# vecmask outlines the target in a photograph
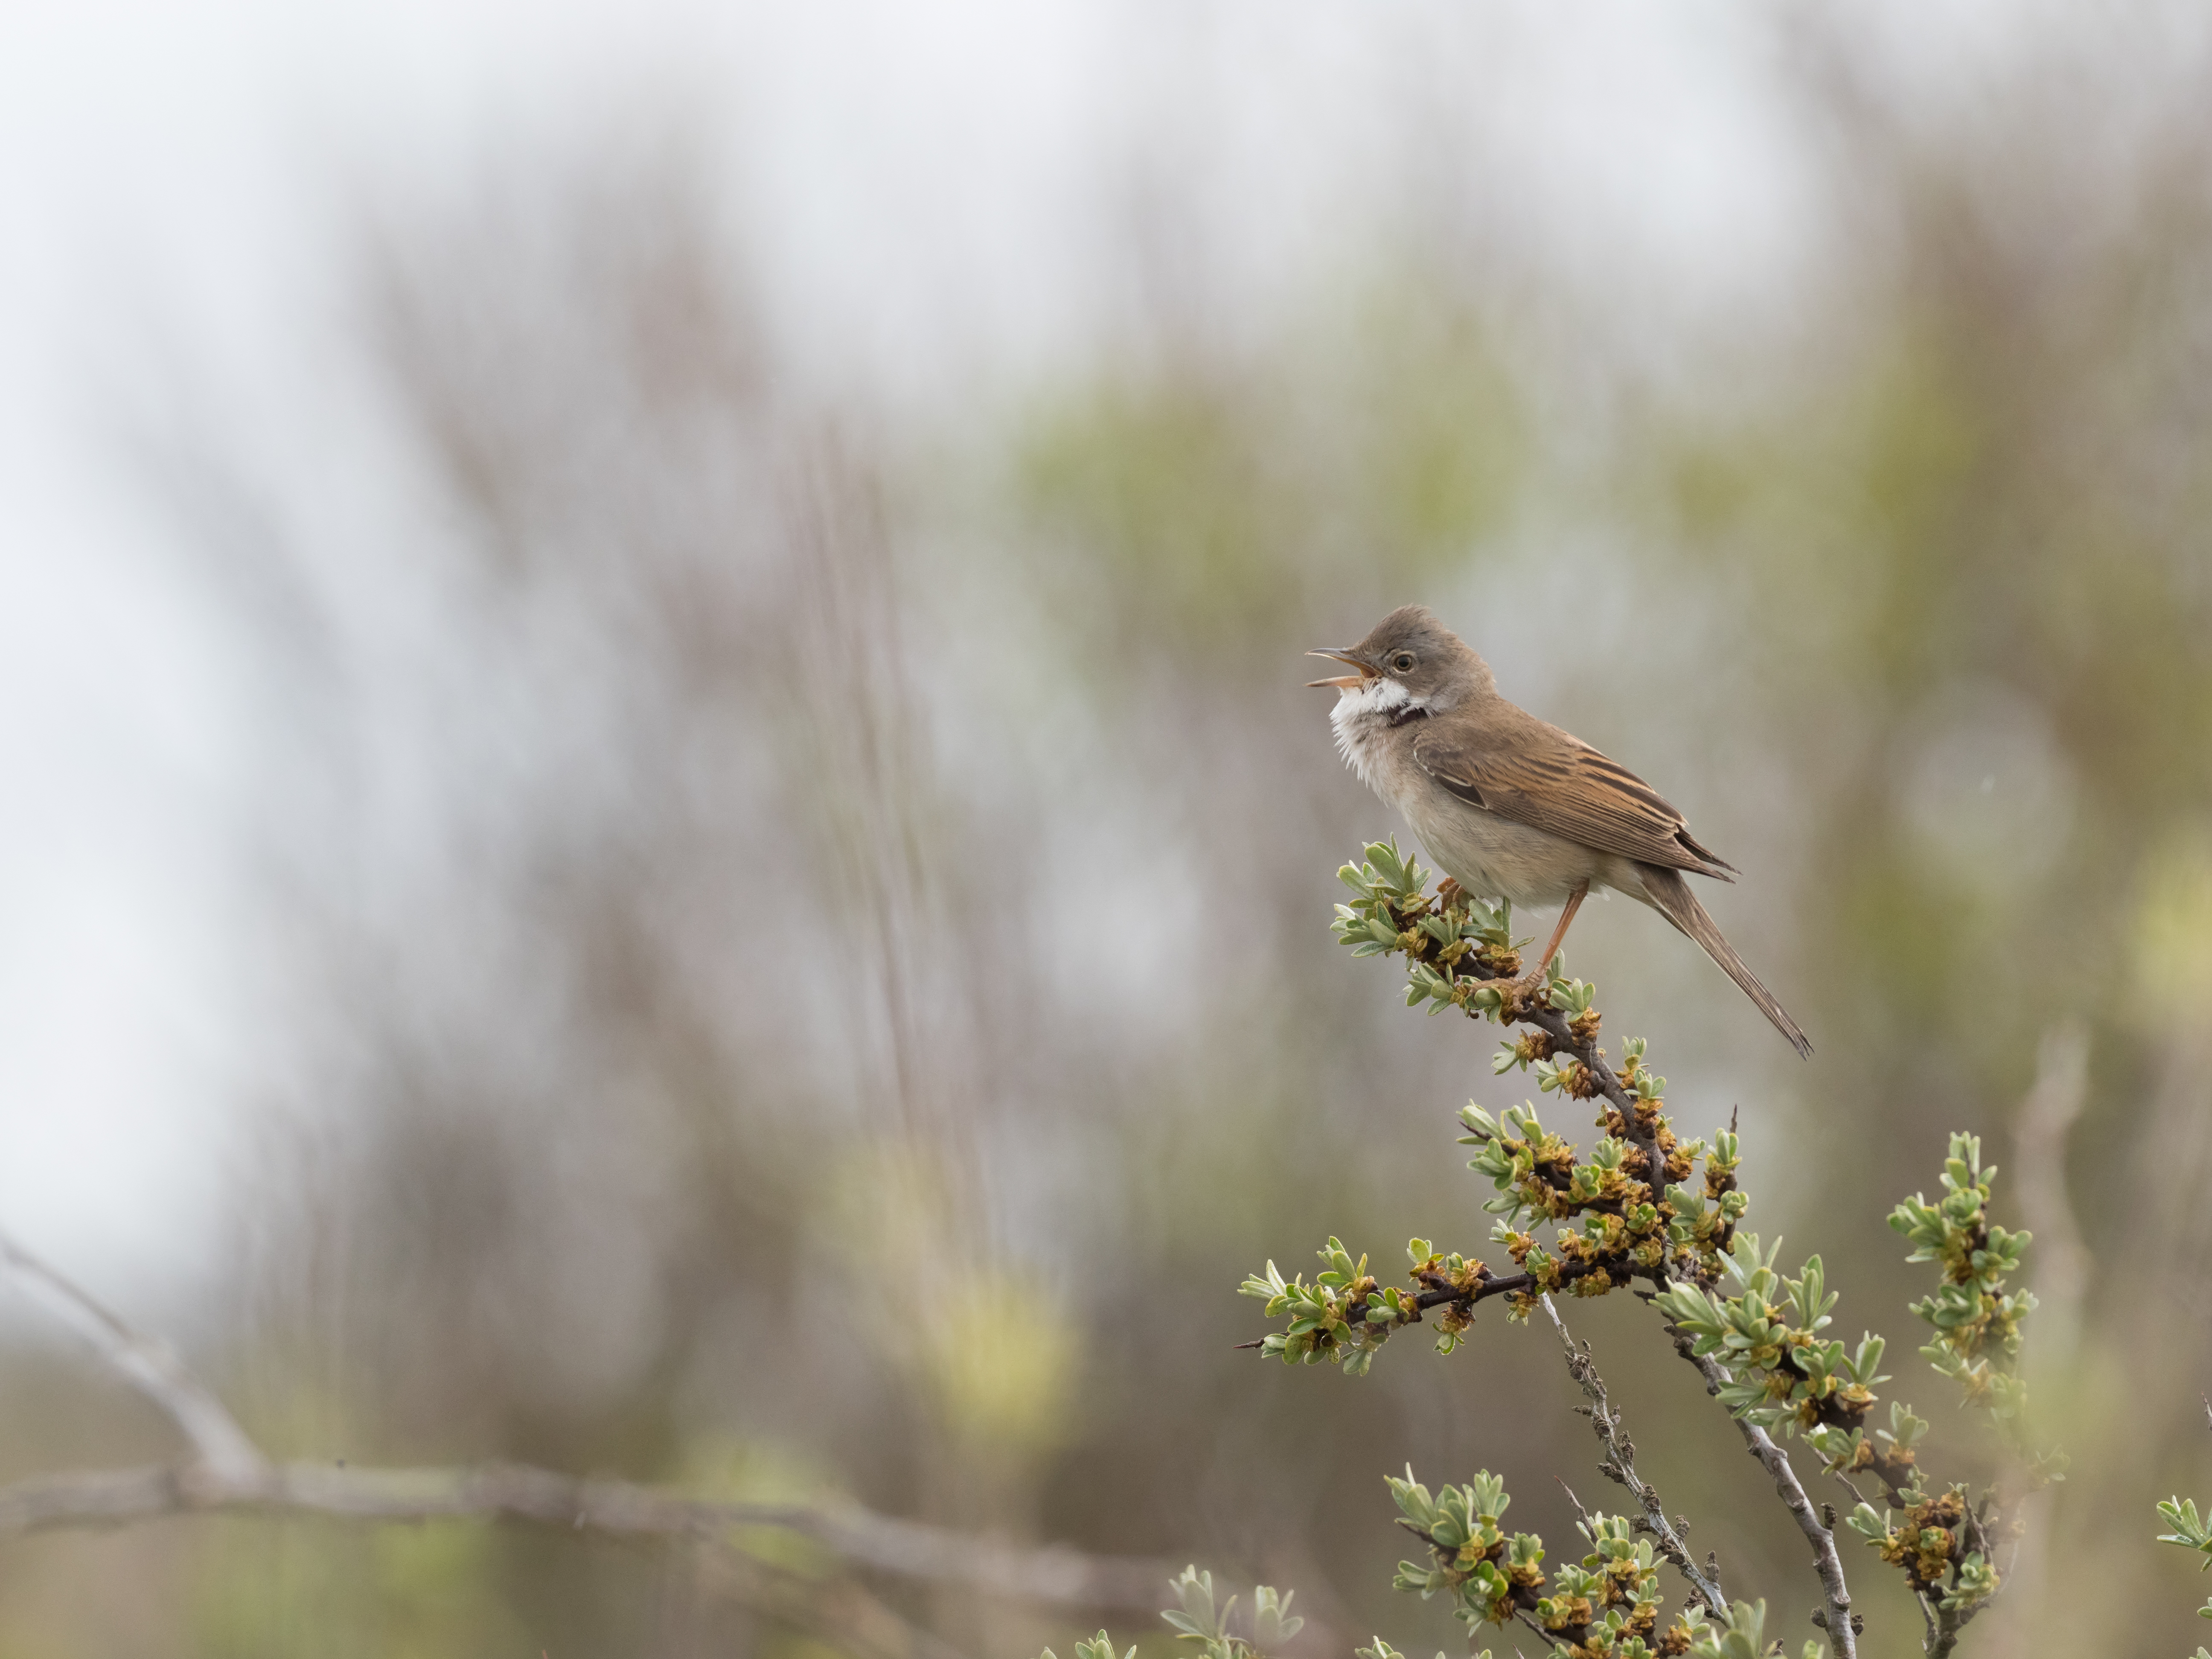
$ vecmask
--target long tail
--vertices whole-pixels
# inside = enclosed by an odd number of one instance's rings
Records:
[[[1650,902],[1680,931],[1699,944],[1804,1058],[1809,1056],[1813,1048],[1801,1027],[1742,962],[1689,888],[1680,871],[1641,862],[1637,866]]]

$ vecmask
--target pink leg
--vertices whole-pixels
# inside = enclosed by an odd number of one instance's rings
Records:
[[[1541,982],[1547,977],[1548,965],[1561,946],[1571,925],[1588,894],[1589,882],[1585,880],[1577,884],[1570,896],[1549,942],[1532,969],[1524,978],[1532,981]]]

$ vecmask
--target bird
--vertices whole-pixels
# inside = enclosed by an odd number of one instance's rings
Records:
[[[1435,862],[1466,892],[1528,908],[1562,907],[1558,924],[1529,980],[1543,979],[1583,902],[1593,890],[1613,890],[1653,908],[1706,952],[1804,1058],[1813,1048],[1802,1029],[1740,958],[1687,884],[1686,872],[1730,882],[1738,872],[1692,836],[1682,813],[1633,773],[1570,733],[1528,713],[1498,693],[1490,665],[1426,607],[1409,605],[1395,611],[1355,646],[1310,652],[1348,665],[1354,672],[1308,683],[1340,692],[1331,716],[1339,750],[1355,774],[1401,814]]]

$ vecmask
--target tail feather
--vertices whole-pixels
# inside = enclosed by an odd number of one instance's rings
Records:
[[[1676,870],[1641,863],[1637,866],[1649,901],[1680,931],[1698,943],[1790,1042],[1802,1058],[1809,1057],[1813,1048],[1801,1027],[1742,962]]]

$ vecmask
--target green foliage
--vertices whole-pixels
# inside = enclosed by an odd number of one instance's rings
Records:
[[[1718,1396],[1737,1416],[1770,1429],[1799,1431],[1838,1468],[1866,1467],[1861,1421],[1872,1404],[1885,1345],[1881,1338],[1866,1333],[1853,1351],[1841,1340],[1821,1337],[1838,1297],[1826,1291],[1822,1260],[1814,1255],[1794,1279],[1774,1270],[1780,1243],[1763,1252],[1757,1235],[1740,1234],[1724,1266],[1736,1293],[1718,1297],[1695,1283],[1675,1282],[1655,1299],[1655,1305],[1694,1340],[1693,1353],[1715,1358],[1731,1378]],[[1901,1471],[1910,1462],[1908,1441],[1899,1449],[1896,1467]]]
[[[1363,1646],[1354,1650],[1358,1659],[1407,1659],[1404,1656],[1379,1636],[1374,1638],[1371,1646]],[[1470,1656],[1470,1659],[1492,1659],[1491,1650],[1486,1649],[1480,1653]],[[1437,1659],[1448,1659],[1441,1650],[1437,1656]]]
[[[1441,1352],[1455,1348],[1481,1300],[1502,1295],[1517,1320],[1552,1292],[1590,1296],[1641,1279],[1685,1354],[1706,1368],[1722,1404],[1744,1423],[1804,1439],[1837,1474],[1872,1474],[1891,1507],[1859,1503],[1846,1524],[1901,1574],[1929,1616],[1930,1652],[1949,1654],[1959,1631],[2000,1587],[1991,1541],[2016,1526],[1992,1491],[1976,1499],[1963,1485],[1929,1492],[1917,1465],[1929,1424],[1901,1401],[1869,1431],[1886,1342],[1868,1332],[1854,1346],[1827,1334],[1838,1300],[1816,1255],[1792,1277],[1776,1266],[1780,1249],[1738,1228],[1749,1204],[1737,1181],[1742,1149],[1733,1128],[1686,1146],[1673,1136],[1643,1040],[1628,1040],[1618,1074],[1606,1067],[1593,987],[1549,963],[1539,985],[1523,986],[1506,910],[1471,902],[1450,883],[1430,896],[1425,871],[1388,841],[1338,872],[1355,900],[1338,907],[1332,931],[1357,957],[1404,956],[1409,1005],[1532,1028],[1503,1047],[1493,1070],[1528,1069],[1544,1092],[1599,1103],[1599,1138],[1584,1155],[1524,1103],[1495,1117],[1472,1102],[1461,1111],[1472,1170],[1490,1181],[1493,1235],[1519,1271],[1502,1276],[1473,1256],[1410,1240],[1408,1286],[1385,1286],[1334,1237],[1315,1282],[1284,1279],[1273,1262],[1242,1286],[1286,1326],[1252,1346],[1289,1364],[1331,1360],[1361,1374],[1393,1331],[1437,1312]],[[1693,1607],[1660,1636],[1657,1536],[1678,1567],[1692,1568],[1678,1537],[1648,1522],[1592,1514],[1579,1523],[1589,1553],[1547,1576],[1542,1538],[1503,1528],[1510,1496],[1489,1472],[1432,1493],[1408,1470],[1388,1481],[1403,1526],[1428,1546],[1428,1559],[1401,1562],[1395,1587],[1425,1599],[1443,1597],[1468,1626],[1517,1623],[1543,1632],[1568,1659],[1644,1659],[1659,1652],[1701,1659],[1765,1659],[1765,1603],[1738,1601],[1722,1615]],[[1989,1222],[1991,1179],[1974,1136],[1953,1136],[1941,1200],[1905,1200],[1889,1218],[1915,1247],[1911,1260],[1942,1263],[1943,1284],[1911,1307],[1937,1334],[1923,1353],[2020,1447],[2025,1393],[2013,1365],[2033,1297],[2008,1288],[2030,1240]],[[2193,1507],[2161,1506],[2177,1531],[2166,1539],[2212,1553]],[[2056,1478],[2056,1455],[2029,1459],[2029,1485]],[[1595,1408],[1598,1430],[1611,1446],[1620,1423]],[[1397,1659],[1380,1638],[1369,1659]]]
[[[1448,905],[1425,893],[1429,873],[1397,848],[1392,838],[1364,847],[1362,864],[1340,866],[1337,877],[1356,896],[1351,904],[1338,904],[1331,931],[1357,957],[1403,952],[1408,960],[1407,1006],[1425,1006],[1431,1014],[1449,1007],[1498,1018],[1504,997],[1493,981],[1520,972],[1520,959],[1510,933],[1510,906],[1486,904],[1464,896]]]
[[[1500,1522],[1511,1501],[1501,1479],[1484,1470],[1466,1485],[1448,1486],[1432,1495],[1408,1468],[1405,1478],[1387,1478],[1401,1514],[1398,1523],[1429,1546],[1429,1561],[1400,1563],[1394,1587],[1422,1598],[1445,1597],[1457,1619],[1472,1628],[1517,1621],[1539,1629],[1553,1640],[1553,1653],[1573,1659],[1652,1659],[1658,1654],[1692,1651],[1704,1628],[1701,1611],[1692,1608],[1661,1638],[1657,1633],[1661,1602],[1657,1563],[1650,1541],[1633,1538],[1635,1523],[1625,1517],[1595,1514],[1577,1526],[1589,1548],[1579,1562],[1564,1565],[1547,1580],[1543,1540],[1534,1534],[1504,1532]]]
[[[1835,1301],[1816,1255],[1794,1279],[1775,1271],[1774,1255],[1749,1235],[1739,1238],[1728,1266],[1736,1293],[1721,1297],[1702,1285],[1677,1282],[1654,1299],[1703,1357],[1713,1358],[1730,1378],[1719,1396],[1739,1417],[1784,1432],[1801,1432],[1835,1471],[1873,1473],[1889,1492],[1895,1510],[1859,1504],[1847,1522],[1942,1611],[1968,1613],[1994,1595],[1999,1582],[1989,1545],[1990,1525],[1961,1486],[1930,1497],[1922,1487],[1916,1449],[1929,1426],[1905,1404],[1891,1404],[1888,1428],[1866,1431],[1884,1345],[1870,1334],[1847,1356],[1843,1343],[1820,1336]],[[1944,1170],[1945,1197],[1932,1206],[1918,1194],[1898,1206],[1889,1221],[1916,1246],[1910,1261],[1942,1262],[1945,1284],[1911,1309],[1936,1328],[1936,1340],[1921,1351],[1941,1373],[1961,1383],[1967,1403],[1982,1406],[2027,1460],[2029,1485],[2062,1478],[2063,1456],[2056,1452],[2028,1453],[2021,1446],[2025,1384],[2008,1367],[2021,1349],[2020,1322],[2035,1307],[2032,1295],[2008,1291],[2005,1278],[2021,1268],[2029,1236],[1991,1225],[1986,1214],[1995,1170],[1982,1168],[1978,1139],[1954,1134]]]
[[[527,1650],[531,1633],[500,1599],[501,1577],[537,1553],[538,1544],[471,1520],[453,1519],[360,1532],[332,1528],[290,1528],[276,1519],[238,1517],[216,1522],[200,1557],[191,1630],[196,1650],[251,1659],[286,1659],[299,1650],[298,1632],[309,1628],[320,1632],[317,1650],[346,1659],[381,1659],[395,1654],[442,1659]]]
[[[1430,1543],[1435,1560],[1426,1567],[1406,1561],[1400,1565],[1395,1587],[1427,1598],[1442,1594],[1451,1598],[1455,1613],[1468,1625],[1509,1623],[1518,1592],[1532,1593],[1546,1582],[1539,1566],[1544,1554],[1540,1538],[1529,1534],[1506,1535],[1498,1524],[1511,1501],[1500,1479],[1481,1471],[1472,1484],[1446,1487],[1436,1497],[1417,1481],[1409,1465],[1405,1478],[1385,1477],[1401,1512],[1400,1524]]]
[[[2158,1541],[2194,1550],[2204,1559],[2200,1562],[2200,1571],[2212,1569],[2212,1529],[2200,1517],[2194,1500],[2175,1498],[2158,1503],[2157,1510],[2173,1530],[2159,1535]],[[2207,1609],[2206,1616],[2212,1617],[2212,1609]]]
[[[2172,1530],[2159,1534],[2157,1541],[2192,1550],[2200,1555],[2199,1571],[2212,1570],[2212,1528],[2200,1517],[2195,1500],[2175,1498],[2160,1502],[2156,1510]],[[2212,1599],[2197,1610],[2200,1618],[2212,1619]],[[2201,1646],[2195,1659],[2212,1659]]]
[[[1170,1583],[1178,1596],[1180,1607],[1163,1612],[1162,1618],[1178,1632],[1178,1639],[1199,1644],[1206,1659],[1251,1659],[1281,1646],[1303,1626],[1304,1619],[1288,1612],[1292,1595],[1265,1585],[1255,1588],[1250,1639],[1231,1634],[1229,1625],[1237,1598],[1232,1595],[1218,1605],[1212,1574],[1188,1566]]]
[[[1936,1292],[1912,1304],[1912,1311],[1936,1328],[1936,1339],[1920,1351],[1940,1372],[1960,1383],[1965,1402],[1987,1409],[1992,1419],[2016,1437],[2025,1400],[2025,1382],[2009,1368],[2021,1349],[2020,1322],[2037,1306],[2032,1291],[2008,1290],[2006,1277],[2019,1271],[2031,1235],[1991,1225],[1985,1213],[1996,1168],[1982,1169],[1978,1137],[1954,1133],[1943,1171],[1944,1196],[1932,1206],[1918,1193],[1899,1204],[1889,1224],[1916,1246],[1909,1261],[1939,1261],[1945,1280]],[[1992,1349],[2007,1368],[1992,1364]]]
[[[1320,1253],[1325,1270],[1311,1285],[1300,1278],[1285,1281],[1273,1261],[1241,1287],[1288,1324],[1259,1343],[1263,1353],[1294,1364],[1327,1360],[1361,1375],[1390,1334],[1437,1310],[1439,1352],[1454,1351],[1481,1299],[1504,1295],[1510,1319],[1525,1319],[1544,1293],[1597,1296],[1637,1279],[1714,1278],[1748,1201],[1734,1179],[1740,1155],[1733,1133],[1680,1145],[1662,1112],[1664,1080],[1649,1069],[1643,1040],[1629,1040],[1620,1074],[1602,1074],[1594,985],[1564,976],[1553,963],[1536,995],[1515,981],[1522,968],[1506,907],[1483,904],[1448,884],[1431,896],[1424,868],[1388,840],[1364,846],[1360,861],[1337,872],[1355,898],[1337,907],[1332,932],[1357,957],[1404,955],[1408,963],[1407,1005],[1533,1028],[1502,1049],[1493,1069],[1532,1068],[1540,1091],[1584,1101],[1610,1094],[1596,1121],[1604,1133],[1587,1155],[1545,1127],[1531,1104],[1508,1109],[1502,1123],[1472,1102],[1462,1109],[1463,1144],[1477,1148],[1469,1167],[1489,1177],[1498,1194],[1485,1206],[1502,1218],[1492,1232],[1520,1271],[1502,1277],[1466,1252],[1439,1253],[1414,1240],[1407,1287],[1384,1287],[1333,1237]],[[1703,1158],[1703,1186],[1686,1185]]]
[[[1261,1345],[1262,1352],[1292,1364],[1329,1361],[1341,1364],[1347,1375],[1364,1375],[1376,1351],[1395,1328],[1420,1318],[1416,1297],[1395,1286],[1378,1287],[1364,1255],[1355,1262],[1335,1237],[1318,1253],[1325,1269],[1310,1285],[1301,1276],[1285,1283],[1272,1260],[1262,1274],[1247,1277],[1240,1293],[1264,1299],[1269,1318],[1291,1316],[1286,1330],[1270,1334]]]
[[[1289,1611],[1294,1593],[1264,1585],[1254,1589],[1249,1636],[1234,1633],[1230,1627],[1239,1597],[1220,1598],[1211,1572],[1188,1565],[1169,1583],[1176,1603],[1163,1612],[1160,1617],[1177,1632],[1177,1640],[1196,1644],[1206,1659],[1261,1659],[1287,1644],[1304,1625],[1304,1618]],[[1077,1659],[1117,1659],[1115,1644],[1108,1632],[1102,1630],[1094,1637],[1076,1644]],[[1133,1659],[1137,1650],[1133,1644],[1117,1658]],[[1047,1647],[1039,1659],[1057,1659]]]
[[[1220,651],[1244,646],[1271,652],[1317,593],[1339,594],[1348,549],[1385,589],[1416,588],[1438,568],[1463,571],[1471,550],[1502,522],[1526,477],[1527,441],[1518,392],[1493,351],[1482,319],[1425,282],[1393,283],[1357,316],[1334,318],[1273,362],[1170,365],[1155,373],[1115,374],[1038,410],[1022,442],[1015,485],[1028,517],[1059,556],[1047,563],[1048,580],[1068,585],[1058,609],[1089,626]],[[1316,407],[1336,411],[1324,435],[1309,417]]]
[[[1133,1644],[1125,1652],[1117,1655],[1115,1646],[1108,1632],[1102,1629],[1091,1638],[1078,1640],[1074,1650],[1078,1659],[1133,1659],[1137,1650]],[[1054,1650],[1048,1647],[1042,1650],[1041,1659],[1057,1659]]]
[[[1755,1603],[1735,1602],[1726,1616],[1701,1632],[1686,1650],[1689,1659],[1767,1659],[1782,1652],[1780,1642],[1768,1643],[1764,1632],[1767,1604],[1762,1599]],[[1820,1659],[1820,1644],[1808,1639],[1801,1650],[1804,1659]]]

